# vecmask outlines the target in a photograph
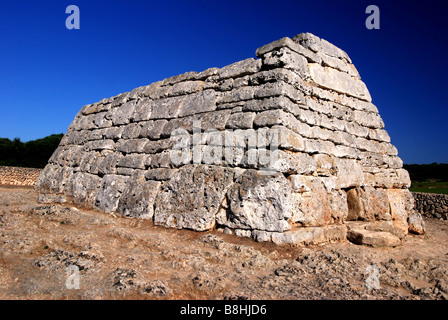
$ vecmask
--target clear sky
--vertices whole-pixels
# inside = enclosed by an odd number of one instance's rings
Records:
[[[93,0],[87,1],[72,0],[0,1],[0,137],[12,138],[19,137],[23,142],[56,133],[64,133],[82,106],[175,75],[190,71],[202,71],[211,67],[222,67],[233,62],[255,56],[256,48],[286,36],[291,37],[303,32],[310,32],[337,45],[349,54],[367,86],[386,125],[387,130],[405,163],[448,162],[447,53],[448,2],[431,0],[422,1],[306,0],[237,1],[197,0],[181,1]],[[380,30],[369,30],[365,27],[366,7],[372,3],[380,8]],[[80,30],[68,30],[65,25],[66,7],[73,4],[80,8]]]

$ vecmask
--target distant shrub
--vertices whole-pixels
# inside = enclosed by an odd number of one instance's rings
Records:
[[[26,142],[21,142],[19,138],[15,138],[12,142],[9,138],[0,138],[0,165],[5,166],[30,167],[31,168],[44,168],[49,159],[58,146],[64,134],[54,134],[44,138]]]

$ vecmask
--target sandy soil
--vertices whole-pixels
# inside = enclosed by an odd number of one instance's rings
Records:
[[[348,242],[301,248],[260,243],[215,231],[201,233],[185,230],[173,230],[155,226],[149,221],[123,218],[88,210],[79,210],[68,204],[37,204],[37,195],[32,188],[0,187],[0,299],[247,299],[446,299],[448,295],[448,222],[426,218],[427,235],[408,235],[401,246],[394,248],[374,248],[355,245]]]

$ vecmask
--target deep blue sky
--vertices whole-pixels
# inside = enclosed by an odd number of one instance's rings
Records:
[[[356,0],[304,1],[298,0],[254,1],[234,0],[180,1],[47,0],[31,1],[1,1],[0,9],[0,137],[19,138],[24,142],[56,133],[64,133],[82,106],[175,75],[190,71],[201,71],[211,67],[222,67],[233,62],[255,56],[256,48],[285,36],[292,37],[299,33],[310,32],[339,46],[349,54],[367,86],[386,124],[386,128],[405,163],[448,162],[448,151],[447,64],[447,27],[448,5],[446,1],[370,1]],[[381,30],[368,30],[365,26],[366,8],[371,3],[380,8]],[[67,30],[65,8],[72,3],[79,7],[81,20],[80,30]]]

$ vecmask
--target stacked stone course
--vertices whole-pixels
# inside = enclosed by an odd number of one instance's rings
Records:
[[[411,192],[415,200],[415,209],[422,215],[430,218],[434,218],[446,220],[448,219],[448,194],[438,194],[415,192]]]
[[[38,177],[41,171],[41,169],[4,166],[0,166],[0,185],[27,186],[35,186]]]
[[[217,228],[261,241],[272,241],[278,243],[317,243],[347,239],[347,221],[382,222],[408,233],[408,218],[417,214],[413,209],[413,198],[408,190],[410,179],[394,147],[367,89],[347,54],[332,44],[311,34],[306,33],[272,42],[256,50],[257,59],[251,58],[220,68],[211,68],[201,72],[188,72],[82,107],[39,178],[37,188],[42,194],[63,194],[71,197],[76,205],[131,217],[152,219],[156,225],[201,231]],[[211,163],[204,161],[205,155],[214,153],[231,136],[243,138],[230,149],[237,156],[229,159],[224,152]],[[199,142],[199,148],[193,148],[183,163],[175,163],[172,156],[179,139],[189,142]],[[247,147],[247,137],[255,137],[256,148]],[[276,161],[263,161],[264,150]],[[413,223],[420,224],[418,216]]]

